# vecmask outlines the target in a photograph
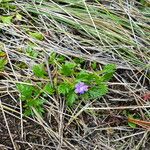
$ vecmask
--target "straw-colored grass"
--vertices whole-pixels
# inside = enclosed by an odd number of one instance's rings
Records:
[[[63,149],[88,150],[103,150],[145,149],[149,149],[149,130],[139,126],[132,128],[128,125],[127,120],[124,116],[128,113],[136,114],[142,120],[149,122],[150,110],[149,101],[143,100],[143,94],[148,93],[150,89],[150,25],[149,9],[150,4],[149,0],[141,1],[118,0],[114,1],[109,1],[62,0],[11,0],[4,4],[0,1],[0,16],[13,16],[12,23],[6,24],[0,19],[0,50],[4,52],[6,56],[0,56],[2,58],[7,57],[7,64],[4,70],[0,70],[0,119],[2,119],[2,127],[6,125],[5,129],[0,129],[0,147],[17,150],[20,146],[23,149],[55,149],[59,150]],[[37,111],[33,108],[35,116],[29,117],[23,115],[23,104],[21,100],[19,102],[19,93],[16,87],[17,83],[33,85],[40,88],[39,83],[45,84],[48,82],[56,82],[53,77],[58,75],[56,67],[51,73],[48,62],[52,52],[65,56],[70,62],[74,58],[79,58],[85,60],[85,66],[91,67],[92,62],[97,62],[98,66],[97,69],[101,70],[102,66],[109,63],[114,63],[117,67],[117,71],[109,85],[110,89],[108,94],[99,100],[87,101],[85,105],[81,102],[77,104],[72,108],[68,108],[65,103],[65,98],[58,95],[54,96],[48,95],[44,106],[46,113],[42,118]],[[48,72],[48,78],[39,78],[34,75],[32,69],[34,64],[44,63]],[[39,40],[31,36],[31,32],[42,34],[43,39]],[[19,21],[16,16],[17,12],[22,16]],[[9,140],[9,142],[4,143],[5,135]],[[31,47],[30,53],[26,50]],[[6,129],[7,135],[2,131]],[[37,53],[36,58],[32,53]],[[16,123],[14,128],[12,121]]]

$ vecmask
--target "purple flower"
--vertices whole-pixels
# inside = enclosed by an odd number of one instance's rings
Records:
[[[79,83],[77,83],[75,87],[75,93],[82,94],[84,94],[87,90],[88,92],[88,87],[85,83],[81,82]]]

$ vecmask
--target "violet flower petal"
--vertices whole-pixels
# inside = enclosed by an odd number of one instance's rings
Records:
[[[75,86],[75,93],[82,94],[84,94],[87,90],[88,92],[88,86],[83,82],[79,82],[81,83],[77,83]]]

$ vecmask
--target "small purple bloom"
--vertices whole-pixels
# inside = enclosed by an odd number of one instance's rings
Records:
[[[88,87],[85,83],[81,82],[79,83],[77,83],[75,87],[75,93],[82,94],[84,94],[87,90],[88,92]]]

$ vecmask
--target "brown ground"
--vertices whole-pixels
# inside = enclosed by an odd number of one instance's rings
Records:
[[[85,150],[95,150],[93,149],[99,150],[104,149],[108,150],[112,148],[117,149],[122,146],[121,150],[125,149],[130,150],[138,145],[141,140],[141,144],[142,143],[139,150],[148,150],[150,146],[150,140],[149,133],[144,129],[140,127],[133,129],[128,126],[126,118],[124,118],[123,110],[110,110],[106,111],[95,111],[96,115],[92,115],[88,112],[84,112],[77,118],[79,119],[78,124],[74,120],[66,129],[65,127],[68,121],[67,116],[64,116],[63,125],[64,123],[63,134],[63,138],[71,143],[74,147],[74,148],[62,146],[61,149],[64,150],[70,149]],[[5,114],[10,131],[12,138],[17,150],[55,150],[58,146],[58,141],[56,141],[46,133],[45,129],[40,125],[36,123],[30,119],[24,118],[26,120],[23,124],[23,132],[24,134],[22,139],[21,136],[21,130],[20,119],[17,118],[6,112]],[[132,105],[136,105],[135,101],[132,101],[133,96],[132,94],[128,97],[127,95],[123,97],[120,93],[116,93],[112,91],[105,97],[105,101],[112,106],[116,107],[117,106],[125,106]],[[0,111],[0,150],[8,149],[9,150],[14,150],[6,124],[2,111]],[[58,114],[56,112],[56,119],[55,116],[51,116],[51,122],[48,116],[45,116],[44,119],[49,125],[53,131],[58,132],[59,130],[59,124],[56,120]],[[11,106],[17,106],[17,104],[10,99],[12,98],[7,96],[2,98],[2,102]],[[127,72],[118,71],[117,73],[128,80],[129,82],[133,81],[128,77],[133,75],[132,73],[127,71]],[[122,86],[110,85],[111,89],[115,90],[119,90],[123,92],[127,91],[126,87]],[[120,101],[122,102],[111,101],[108,99],[115,98],[120,98],[124,98],[131,98],[131,101]],[[92,106],[98,106],[104,105],[102,98],[101,101],[97,102]],[[140,110],[134,109],[129,111],[140,115]],[[148,80],[146,80],[145,85],[147,88],[150,85]],[[97,145],[100,144],[100,147],[95,148],[95,145]],[[140,92],[135,93],[140,95],[141,97]],[[16,116],[20,117],[17,113]],[[123,140],[119,139],[123,137]],[[141,81],[142,84],[142,78]]]

